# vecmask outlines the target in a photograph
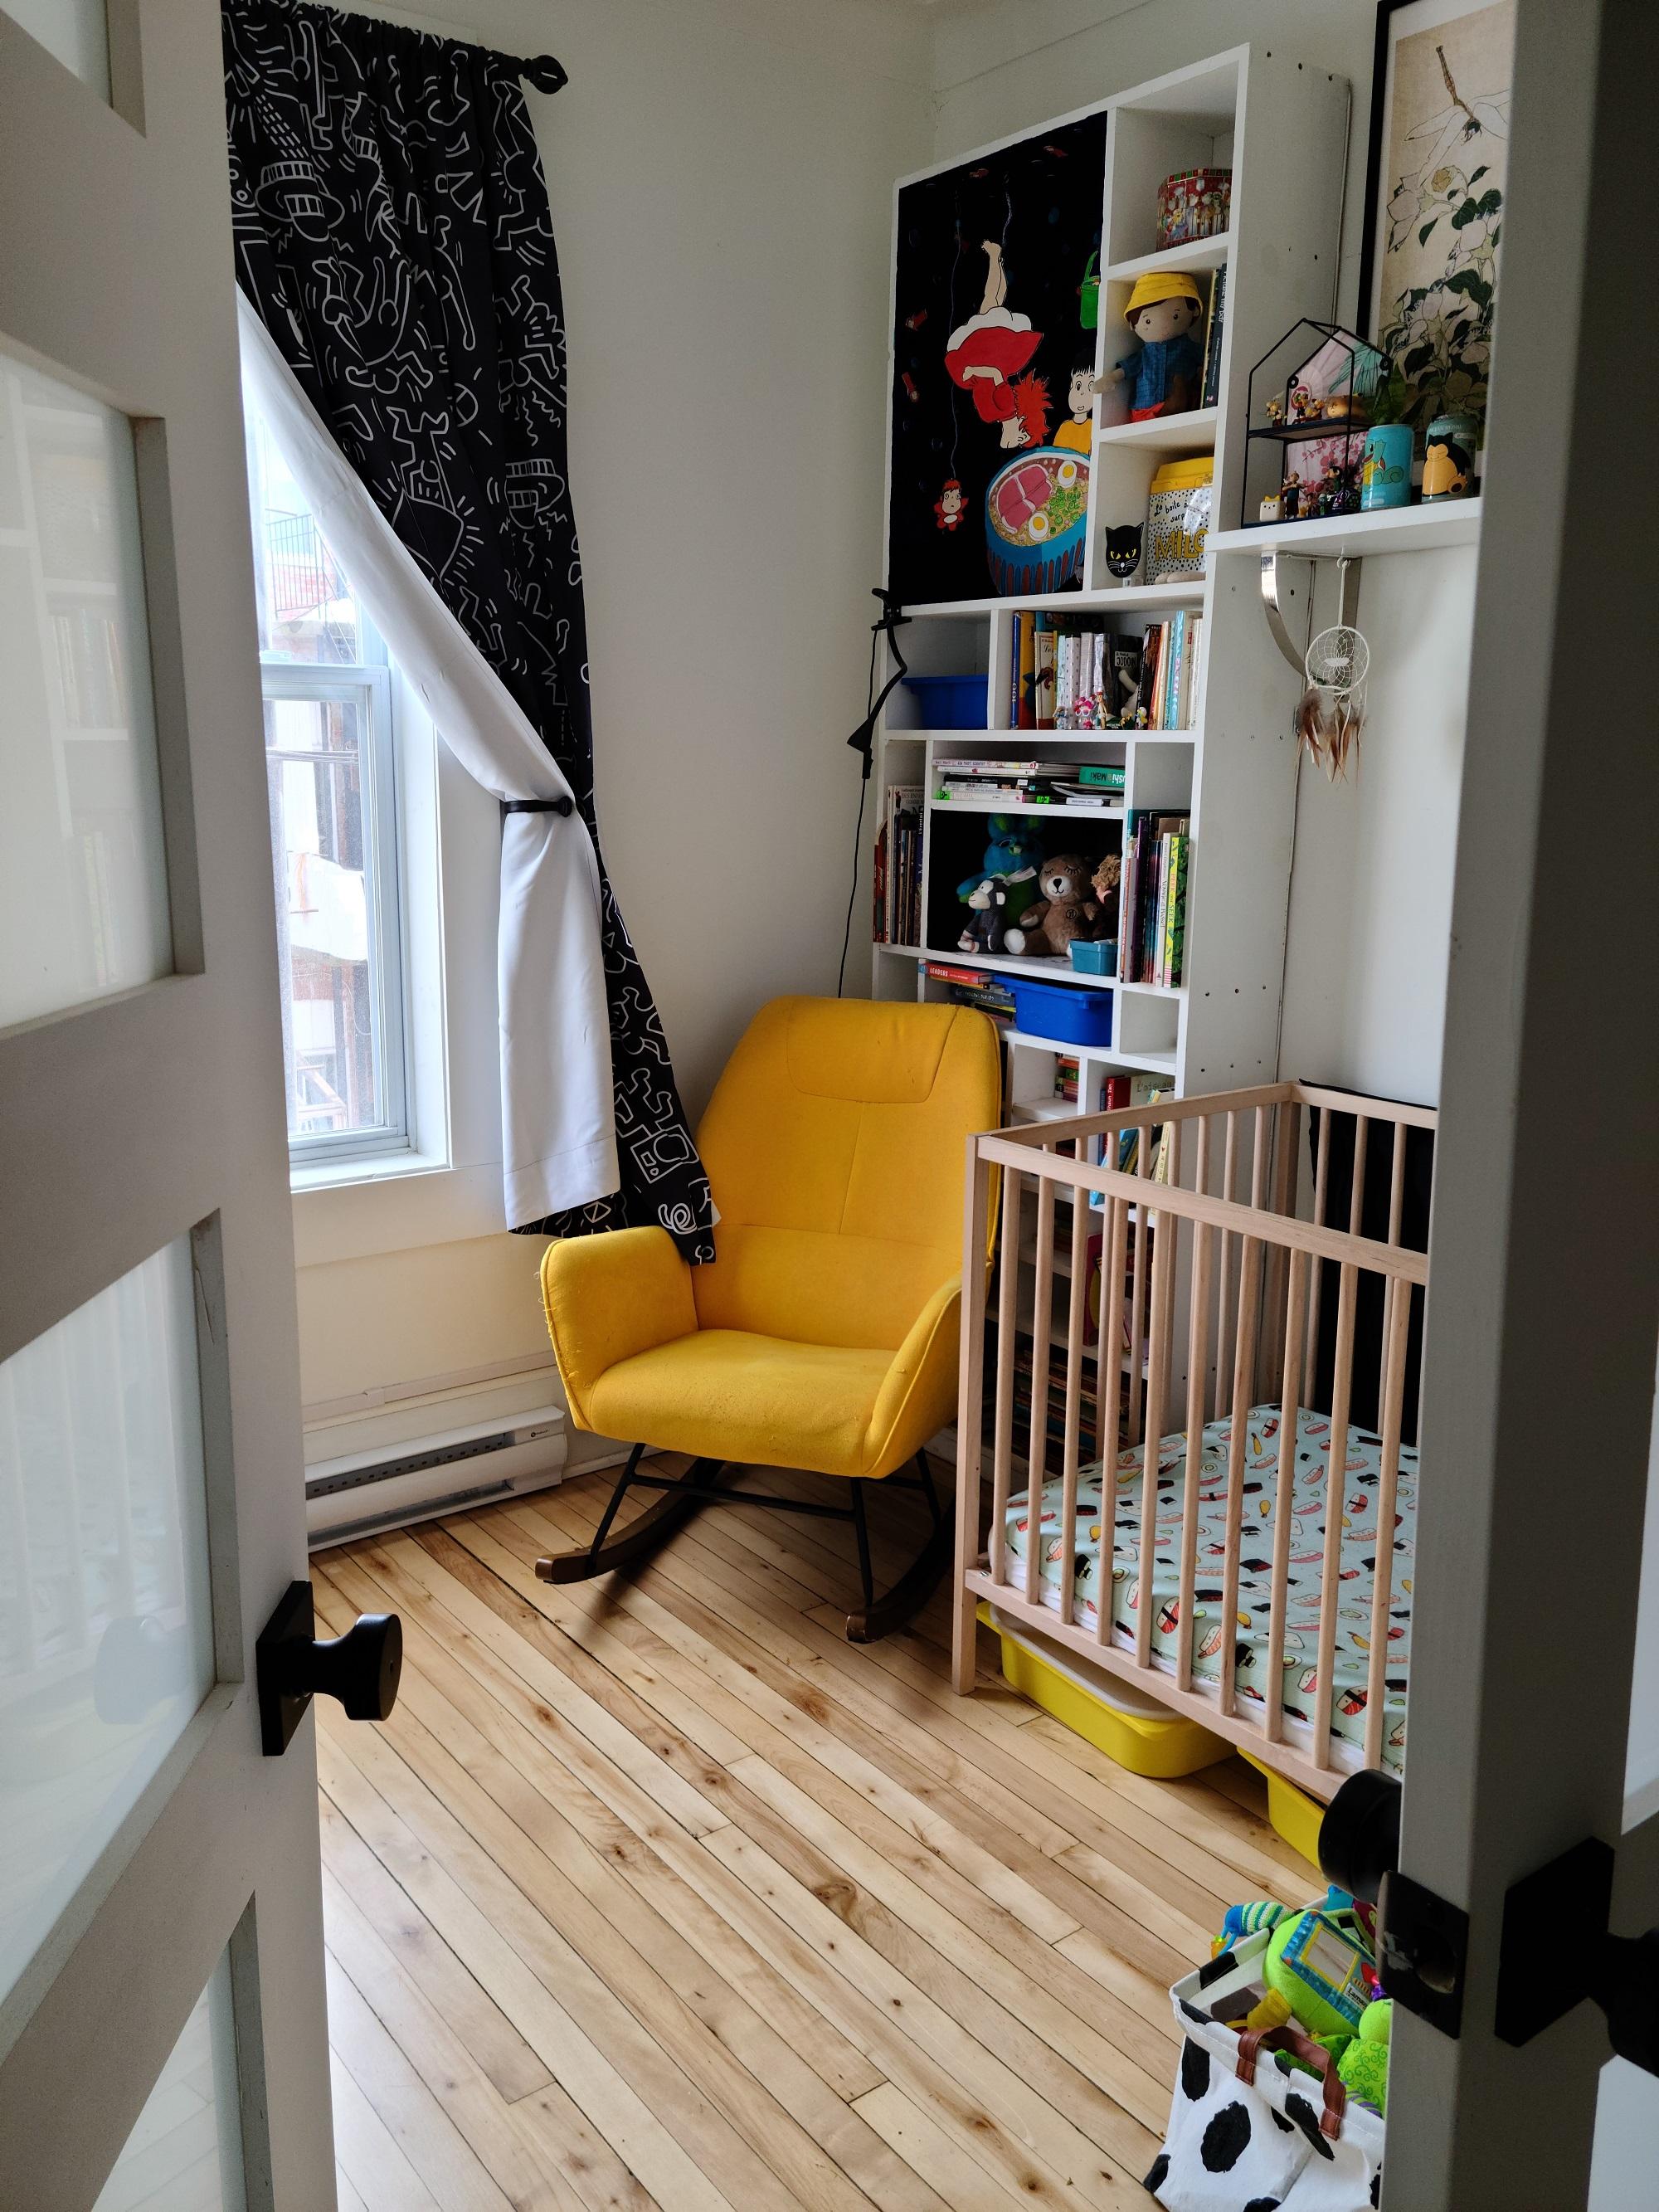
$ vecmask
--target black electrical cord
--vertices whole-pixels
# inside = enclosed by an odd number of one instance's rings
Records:
[[[846,963],[850,947],[851,926],[856,902],[867,787],[872,771],[875,726],[890,694],[908,672],[896,633],[910,619],[900,611],[893,593],[878,586],[872,592],[881,603],[882,615],[872,627],[872,642],[867,690],[867,714],[847,741],[848,746],[860,752],[862,763],[859,805],[854,842],[852,872],[837,984],[837,998],[843,996]],[[875,687],[879,640],[886,635],[896,669],[878,695]]]

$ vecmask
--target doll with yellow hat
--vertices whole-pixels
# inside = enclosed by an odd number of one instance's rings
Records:
[[[1125,322],[1141,344],[1139,353],[1124,357],[1094,382],[1097,391],[1126,380],[1129,386],[1130,420],[1138,421],[1188,411],[1195,405],[1203,368],[1201,348],[1194,333],[1203,319],[1204,302],[1196,281],[1185,272],[1147,271],[1136,279],[1125,311]]]

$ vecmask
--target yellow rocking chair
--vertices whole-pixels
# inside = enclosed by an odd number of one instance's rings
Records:
[[[952,1006],[791,998],[771,1002],[755,1018],[724,1070],[697,1136],[720,1214],[713,1263],[689,1267],[662,1228],[637,1228],[555,1243],[541,1267],[546,1316],[573,1421],[579,1429],[631,1440],[634,1449],[588,1548],[537,1564],[543,1579],[565,1583],[641,1562],[703,1504],[732,1498],[853,1522],[865,1602],[848,1620],[848,1638],[867,1642],[904,1623],[928,1598],[952,1547],[922,1446],[955,1413],[965,1139],[999,1121],[1000,1061],[993,1023],[980,1012]],[[896,1472],[910,1462],[932,1510],[933,1532],[911,1566],[880,1600],[874,1592],[864,1499],[869,1480],[912,1481]],[[740,1467],[793,1467],[849,1480],[848,1507],[730,1488],[726,1477]],[[635,1486],[663,1492],[657,1502],[612,1536],[617,1507]],[[684,1476],[641,1473],[647,1449],[692,1455]]]

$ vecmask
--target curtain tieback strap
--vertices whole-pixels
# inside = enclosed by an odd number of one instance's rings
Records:
[[[553,799],[511,799],[501,801],[503,814],[528,813],[553,813],[563,817],[569,817],[574,811],[574,801],[569,796]]]

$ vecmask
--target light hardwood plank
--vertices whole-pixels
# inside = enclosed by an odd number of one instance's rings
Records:
[[[1267,1825],[1261,1784],[1237,1764],[1171,1785],[1131,1776],[1008,1690],[982,1629],[973,1697],[951,1690],[951,1593],[943,1589],[906,1631],[867,1648],[847,1644],[844,1616],[859,1593],[849,1529],[746,1505],[706,1510],[629,1577],[555,1586],[536,1580],[535,1559],[588,1541],[611,1485],[608,1474],[413,1531],[337,1548],[313,1562],[319,1622],[337,1633],[361,1610],[401,1614],[406,1660],[398,1710],[374,1731],[319,1705],[325,1888],[343,2212],[1002,2212],[1015,2201],[1064,2212],[1137,2212],[1168,2112],[1178,2039],[1166,1984],[1204,1954],[1226,1904],[1251,1894],[1303,1898],[1318,1881]],[[873,1501],[870,1523],[878,1579],[898,1575],[929,1526],[923,1501],[896,1491]],[[845,1502],[828,1478],[757,1469],[755,1486],[824,1502]]]

